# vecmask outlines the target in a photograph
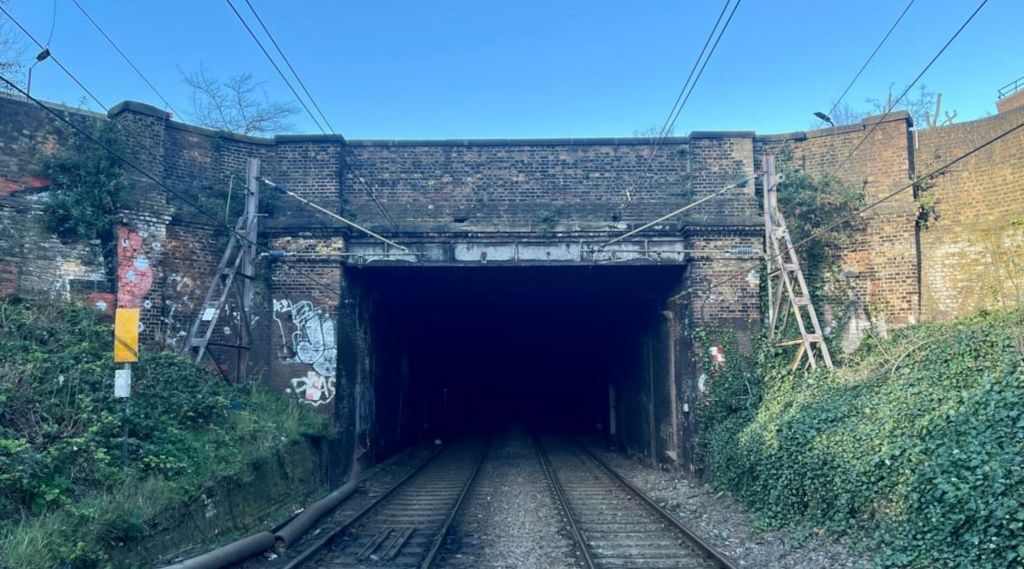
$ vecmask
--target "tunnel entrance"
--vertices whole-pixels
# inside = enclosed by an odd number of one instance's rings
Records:
[[[666,308],[669,297],[680,289],[685,266],[452,267],[358,267],[347,269],[347,281],[369,305],[363,354],[370,357],[371,402],[359,403],[371,417],[359,441],[377,462],[412,444],[436,438],[448,440],[469,432],[483,432],[513,425],[522,428],[602,434],[617,443],[655,457],[661,447],[673,446],[664,439],[676,412],[675,355],[679,342]]]

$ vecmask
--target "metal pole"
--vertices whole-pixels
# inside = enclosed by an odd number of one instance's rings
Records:
[[[127,468],[128,462],[128,442],[128,423],[130,415],[129,405],[130,397],[123,398],[122,417],[122,446],[121,451],[122,457],[122,468]],[[130,372],[131,370],[131,363],[127,361],[124,365],[124,369]]]

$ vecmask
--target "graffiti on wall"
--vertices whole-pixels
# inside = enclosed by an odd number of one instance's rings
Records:
[[[189,278],[176,273],[167,277],[167,289],[164,295],[164,314],[161,319],[165,327],[164,342],[173,349],[179,349],[182,343],[188,334],[186,329],[190,324],[188,320],[195,307],[193,300],[195,287],[193,281]]]
[[[273,318],[280,334],[280,345],[279,356],[282,362],[306,364],[311,368],[304,376],[291,379],[292,391],[299,399],[312,405],[317,406],[330,402],[334,397],[336,389],[335,385],[337,350],[334,321],[327,311],[316,307],[309,301],[294,302],[274,299],[273,304]]]
[[[151,288],[153,280],[153,269],[149,259],[146,255],[143,239],[139,232],[129,227],[121,225],[118,229],[118,242],[117,246],[118,270],[117,307],[122,308],[138,308],[143,307],[145,297]]]

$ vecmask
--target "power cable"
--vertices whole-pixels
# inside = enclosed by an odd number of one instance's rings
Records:
[[[840,96],[835,101],[828,114],[831,118],[842,101],[873,59],[883,46],[909,10],[917,0],[910,0],[899,16],[876,46],[846,87]]]
[[[695,60],[690,72],[658,135],[654,141],[652,149],[639,175],[635,177],[629,188],[626,190],[627,200],[630,199],[631,191],[635,189],[639,181],[646,179],[649,170],[659,150],[659,146],[673,129],[682,110],[711,58],[742,0],[737,0],[724,25],[719,32],[719,26],[732,0],[726,0],[718,17],[708,36],[702,49]],[[708,47],[714,37],[714,42],[709,53]],[[703,58],[706,52],[708,57]],[[718,32],[717,39],[714,35]]]
[[[241,240],[251,245],[257,250],[266,249],[220,220],[218,216],[207,211],[180,192],[176,191],[161,180],[132,161],[118,153],[109,146],[96,138],[87,131],[29,94],[14,82],[0,74],[0,80],[54,117],[63,124],[70,127],[80,135],[103,149],[127,166],[138,173],[204,216],[212,220],[214,225],[224,228]],[[341,295],[340,289],[325,284],[311,276],[307,273],[279,259],[279,263],[295,271],[311,282],[323,289]]]
[[[942,47],[907,86],[895,100],[888,105],[885,113],[879,117],[865,135],[836,167],[830,172],[829,177],[835,176],[881,124],[893,111],[896,107],[953,42],[987,3],[990,0],[982,0],[977,7]]]
[[[294,77],[309,100],[332,134],[336,133],[325,114],[312,95],[269,29],[255,8],[249,0],[244,0],[249,9]],[[357,179],[363,187],[364,191],[395,231],[400,232],[398,225],[376,195],[375,191],[366,184],[361,177]]]
[[[261,28],[270,40],[273,46],[317,112],[329,131],[333,134],[337,134],[330,123],[326,115],[310,92],[276,39],[267,26],[262,18],[256,10],[250,0],[244,0],[250,11],[256,19]],[[373,190],[359,177],[359,181],[363,187],[364,192],[376,206],[383,216],[396,232],[400,232],[400,228],[385,207],[380,201]],[[271,58],[264,48],[264,54]],[[293,93],[298,98],[297,94],[293,88]],[[262,49],[262,44],[256,40]],[[233,4],[231,9],[235,10]],[[277,72],[281,73],[279,67]],[[249,30],[251,35],[253,30]],[[301,98],[298,102],[302,103]],[[237,9],[235,12],[238,15]]]
[[[225,0],[243,26],[253,39],[289,89],[314,123],[323,134],[327,134],[327,132],[317,119],[308,106],[287,77],[241,14],[230,0]]]
[[[52,43],[52,39],[55,29],[56,20],[57,14],[57,0],[53,0],[52,11],[51,26],[48,35],[46,45],[48,46]]]
[[[1024,127],[1024,121],[994,137],[906,184],[850,214],[832,222],[818,229],[792,246],[792,249],[796,249],[815,239],[819,238],[822,234],[857,217],[923,182],[941,174],[953,166],[988,147],[998,142]],[[708,292],[722,285],[747,275],[750,270],[761,266],[763,260],[751,265],[719,281],[713,281],[708,288]],[[689,288],[674,297],[678,298],[689,292],[694,292],[694,286]],[[781,258],[781,254],[765,258],[773,260]]]
[[[109,108],[101,102],[70,70],[68,70],[50,50],[40,42],[15,18],[0,4],[0,11],[5,15],[28,37],[36,44],[41,51],[48,53],[48,57],[92,99],[103,110]]]
[[[308,98],[332,134],[336,134],[325,115],[298,74],[270,31],[264,23],[262,19],[249,0],[244,0],[250,10],[265,33],[272,43],[277,52],[283,60],[299,84],[302,90]]]
[[[126,54],[90,15],[79,2],[79,0],[71,0],[85,17],[114,49],[157,96],[172,113],[177,116],[181,116],[172,106],[169,102],[132,61]]]

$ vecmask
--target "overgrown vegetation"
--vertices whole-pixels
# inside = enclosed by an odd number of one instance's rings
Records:
[[[126,192],[123,163],[111,153],[82,136],[73,136],[53,153],[42,157],[41,174],[50,180],[51,191],[44,209],[44,221],[46,228],[64,242],[99,242],[109,275],[116,273],[116,228],[119,221],[119,211]],[[120,149],[121,143],[114,123],[104,122],[91,127],[93,137],[116,151]]]
[[[1024,423],[1024,354],[1015,339],[1021,335],[1021,309],[986,313],[952,322],[908,327],[886,340],[870,339],[849,359],[850,365],[833,373],[822,370],[789,374],[783,353],[763,345],[754,357],[711,372],[708,396],[700,411],[704,434],[702,450],[714,485],[726,489],[759,512],[766,527],[798,525],[811,531],[856,535],[861,543],[880,553],[878,563],[884,567],[1019,567],[1024,565]],[[711,334],[704,332],[705,342],[727,342]]]
[[[801,243],[813,234],[815,238],[800,245],[798,250],[804,274],[815,300],[832,307],[832,330],[841,330],[853,313],[854,298],[840,263],[842,254],[863,226],[862,218],[853,214],[866,204],[866,195],[862,188],[834,177],[812,175],[788,166],[792,159],[788,148],[781,153],[780,172],[783,178],[778,187],[779,206],[783,213],[794,243]],[[794,328],[784,337],[791,337],[797,333]],[[795,322],[789,322],[789,326],[795,326]]]
[[[118,545],[145,534],[154,518],[218,477],[245,472],[253,460],[268,455],[301,435],[319,433],[325,428],[320,417],[290,400],[266,392],[255,384],[229,387],[216,375],[195,367],[188,359],[167,353],[146,353],[133,368],[133,390],[128,424],[127,461],[122,463],[121,403],[113,398],[110,325],[99,322],[95,312],[82,306],[57,304],[41,306],[15,301],[0,303],[0,566],[30,569],[109,566],[110,551]]]

